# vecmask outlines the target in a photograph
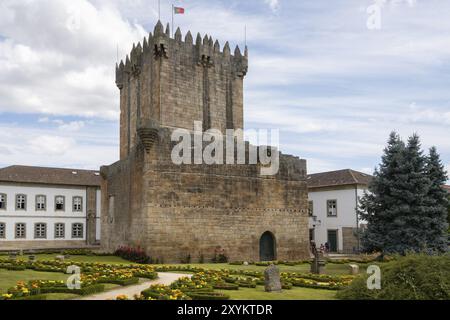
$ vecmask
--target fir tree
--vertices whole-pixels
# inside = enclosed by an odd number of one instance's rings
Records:
[[[396,196],[399,192],[397,182],[397,176],[400,174],[399,169],[405,147],[397,133],[393,132],[390,136],[387,147],[385,149],[379,169],[375,170],[373,179],[369,187],[369,193],[365,194],[360,203],[360,215],[362,219],[368,222],[368,227],[362,236],[362,245],[365,251],[371,252],[376,251],[384,251],[386,245],[390,242],[389,233],[393,215],[391,213],[392,207],[397,207]]]
[[[379,251],[386,253],[399,253],[403,254],[409,251],[417,252],[427,250],[441,251],[445,249],[446,211],[447,205],[445,191],[441,188],[446,180],[446,174],[435,149],[430,150],[430,154],[427,158],[421,150],[420,139],[416,134],[410,137],[406,146],[394,131],[390,137],[379,168],[375,170],[374,177],[369,187],[369,193],[365,194],[360,203],[360,217],[369,223],[367,229],[361,238],[363,249],[368,252]]]
[[[429,219],[427,227],[428,238],[427,243],[430,249],[437,251],[445,252],[447,248],[448,211],[449,207],[448,196],[447,191],[443,189],[443,186],[446,182],[448,178],[444,166],[441,161],[440,157],[435,147],[432,147],[427,158],[426,172],[431,182],[429,189],[428,196]]]

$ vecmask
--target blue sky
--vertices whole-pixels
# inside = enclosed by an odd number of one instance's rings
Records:
[[[184,35],[187,31],[207,33],[218,39],[222,45],[228,40],[234,46],[244,44],[244,26],[247,25],[247,39],[250,52],[249,71],[245,84],[245,128],[280,128],[281,151],[308,159],[309,172],[349,168],[371,173],[378,162],[390,131],[396,130],[404,137],[417,132],[422,138],[424,148],[436,145],[446,166],[450,169],[450,21],[446,16],[450,10],[450,0],[380,0],[380,30],[369,30],[367,8],[374,4],[375,0],[316,0],[312,1],[280,0],[221,1],[217,0],[174,1],[173,2],[186,8],[186,15],[176,17],[176,25],[181,27]],[[3,0],[0,4],[0,128],[2,135],[0,142],[0,166],[20,164],[86,168],[94,169],[118,160],[118,91],[114,83],[114,69],[118,44],[121,58],[152,29],[158,17],[156,0],[78,0]],[[170,22],[170,1],[161,0],[163,22]]]

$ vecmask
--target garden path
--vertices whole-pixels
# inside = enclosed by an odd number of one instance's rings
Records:
[[[101,293],[84,297],[76,300],[115,300],[117,296],[121,295],[125,295],[131,299],[137,294],[139,295],[143,290],[148,289],[151,285],[160,284],[165,285],[169,285],[175,281],[183,277],[190,277],[191,275],[184,274],[168,273],[158,273],[158,279],[150,281],[146,281],[141,283],[137,285],[119,288],[117,289]]]

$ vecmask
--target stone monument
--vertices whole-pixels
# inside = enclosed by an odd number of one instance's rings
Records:
[[[282,289],[281,281],[280,276],[280,272],[277,266],[276,266],[272,264],[265,271],[265,291],[268,292],[280,292]]]

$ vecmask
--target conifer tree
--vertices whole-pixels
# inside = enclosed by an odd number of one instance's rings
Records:
[[[368,223],[367,229],[362,236],[362,245],[364,250],[369,252],[378,251],[385,253],[399,253],[404,254],[411,251],[419,252],[425,250],[442,251],[446,249],[445,232],[448,225],[445,220],[447,205],[445,191],[441,188],[447,178],[443,166],[435,149],[430,150],[430,155],[425,157],[421,149],[419,136],[414,135],[408,139],[408,145],[404,144],[396,132],[392,132],[390,137],[379,168],[375,170],[374,177],[369,187],[369,192],[364,195],[360,202],[360,217]]]
[[[398,193],[397,177],[399,174],[399,170],[405,146],[396,132],[392,132],[389,139],[388,144],[384,151],[379,169],[375,170],[373,179],[369,186],[369,193],[365,194],[360,203],[360,217],[368,223],[368,227],[361,239],[364,250],[369,252],[378,251],[384,251],[386,245],[390,242],[389,235],[392,214],[391,213],[392,208],[398,206],[395,198]]]
[[[429,189],[428,196],[429,219],[427,228],[428,236],[427,243],[430,249],[437,251],[445,252],[447,248],[448,215],[449,205],[447,191],[443,189],[443,186],[446,182],[448,178],[444,166],[441,161],[440,157],[435,147],[432,147],[427,158],[426,172],[431,182]]]

